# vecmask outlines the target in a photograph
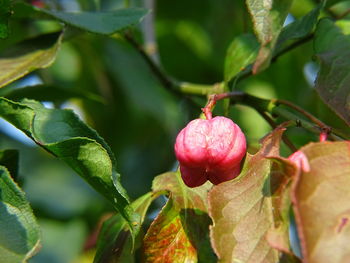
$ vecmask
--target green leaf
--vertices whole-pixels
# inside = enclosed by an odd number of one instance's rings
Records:
[[[196,248],[194,246],[191,242],[187,234],[178,209],[176,207],[171,197],[157,217],[152,223],[145,236],[144,241],[144,262],[169,262],[180,263],[187,262],[189,263],[198,261]]]
[[[130,233],[128,230],[126,221],[118,214],[113,216],[104,222],[101,230],[97,244],[96,254],[94,259],[94,263],[121,262],[133,262],[132,247]],[[159,196],[150,192],[142,196],[133,202],[131,205],[141,216],[141,225],[144,220],[148,209],[153,200]],[[125,257],[130,257],[127,261]]]
[[[277,50],[281,48],[285,42],[289,40],[302,38],[306,36],[311,33],[314,29],[321,11],[324,7],[325,1],[324,1],[320,4],[310,12],[301,18],[287,25],[287,26],[283,28],[278,38],[277,45],[276,43],[277,49]]]
[[[265,69],[269,66],[273,51],[278,37],[292,2],[292,0],[245,0],[252,18],[254,27],[255,33],[261,45],[257,58],[253,66],[253,73],[255,74]]]
[[[41,9],[41,11],[65,23],[78,28],[91,32],[99,34],[110,35],[128,27],[136,24],[140,22],[144,16],[148,13],[148,10],[139,8],[128,8],[126,9],[122,9],[106,12],[85,12],[73,13],[69,12],[53,11]]]
[[[39,248],[40,244],[40,230],[29,204],[26,199],[24,193],[16,184],[12,179],[6,167],[0,166],[0,262],[6,262],[17,263],[24,262],[35,254]]]
[[[350,242],[350,193],[349,189],[350,185],[350,146],[349,142],[326,142],[322,143],[311,143],[300,149],[306,155],[312,170],[308,173],[301,173],[295,178],[293,188],[293,199],[294,209],[303,257],[303,262],[331,263],[350,262],[350,256],[348,247]]]
[[[224,78],[226,82],[230,82],[237,74],[245,69],[249,65],[255,61],[259,48],[259,44],[254,36],[250,34],[245,34],[237,37],[232,41],[227,51],[225,62],[225,74]]]
[[[350,63],[350,36],[344,35],[341,30],[330,19],[322,19],[317,26],[315,34],[314,46],[316,55],[318,57],[320,64],[320,68],[315,85],[316,90],[324,102],[342,118],[346,121],[349,126],[350,122],[350,109],[349,105],[350,99],[350,81],[349,77]]]
[[[5,52],[0,54],[0,88],[20,78],[37,69],[50,66],[54,60],[59,49],[62,37],[62,33],[51,33],[49,34],[41,35],[35,38],[24,41],[12,47]]]
[[[140,226],[138,216],[129,205],[127,194],[119,182],[120,175],[116,172],[116,163],[115,158],[111,150],[104,140],[92,129],[84,123],[70,110],[47,109],[38,102],[30,100],[24,100],[20,103],[14,102],[0,97],[0,116],[14,125],[25,133],[39,145],[69,165],[84,179],[94,188],[114,204],[114,206],[127,221],[132,231],[134,238]]]
[[[174,201],[174,205],[179,209],[195,209],[199,210],[203,212],[207,212],[207,194],[212,185],[209,181],[205,184],[199,187],[191,188],[187,187],[182,180],[179,172],[167,172],[156,177],[153,181],[152,188],[153,192],[167,191],[171,194]]]
[[[1,0],[0,5],[0,39],[3,38],[7,38],[9,34],[9,30],[8,21],[11,15],[11,1],[9,0]]]
[[[10,174],[15,181],[17,180],[18,172],[18,168],[19,154],[17,150],[12,149],[8,149],[6,150],[0,150],[0,165],[6,167],[8,170]]]
[[[263,139],[262,147],[258,153],[253,156],[247,155],[243,169],[239,177],[233,180],[215,186],[209,193],[209,213],[213,221],[213,225],[211,228],[211,235],[212,245],[221,262],[277,262],[279,258],[279,252],[271,247],[266,238],[268,232],[272,229],[279,227],[283,228],[281,214],[274,210],[276,205],[276,210],[286,206],[278,205],[282,192],[281,183],[286,180],[281,180],[280,174],[271,172],[273,161],[268,158],[279,155],[279,144],[282,135],[283,129],[278,129]]]
[[[156,258],[161,259],[163,255],[171,261],[168,262],[185,262],[185,259],[195,263],[198,258],[198,262],[216,262],[215,256],[210,245],[209,236],[209,226],[211,221],[207,213],[207,195],[208,191],[213,185],[209,182],[197,188],[190,188],[185,185],[182,180],[179,172],[169,172],[156,177],[153,182],[152,191],[160,193],[169,192],[171,198],[153,223],[147,232],[144,241],[146,262],[152,262]],[[182,246],[182,242],[187,242],[185,246],[185,252],[178,252],[176,246]],[[169,242],[172,244],[169,250],[166,249],[165,244]],[[179,238],[173,235],[177,231],[179,231]],[[159,235],[155,234],[159,231],[163,233]],[[168,229],[171,233],[167,234]]]

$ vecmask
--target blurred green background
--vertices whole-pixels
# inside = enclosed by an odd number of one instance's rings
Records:
[[[130,197],[135,198],[150,190],[152,180],[156,175],[176,168],[173,146],[176,134],[187,122],[200,114],[200,107],[194,107],[185,97],[179,98],[164,88],[155,77],[139,53],[121,38],[110,38],[87,33],[79,34],[64,42],[54,64],[49,68],[35,72],[4,89],[20,89],[25,86],[43,83],[46,88],[38,94],[30,93],[32,98],[43,101],[47,107],[72,108],[107,141],[115,153],[122,182]],[[183,81],[209,85],[222,81],[226,51],[231,41],[238,35],[253,31],[244,1],[220,0],[160,0],[156,1],[88,0],[47,0],[42,2],[49,8],[69,11],[90,10],[108,10],[121,8],[127,5],[141,7],[153,2],[154,26],[158,51],[156,56],[166,73],[173,78]],[[39,221],[43,234],[43,249],[29,261],[35,263],[47,263],[92,262],[93,252],[82,256],[82,251],[88,251],[88,242],[102,216],[114,209],[67,166],[40,149],[10,125],[0,121],[0,149],[20,149],[20,181]],[[308,110],[333,127],[344,128],[344,123],[322,103],[312,86],[317,72],[317,64],[313,59],[312,43],[309,42],[282,56],[263,73],[246,79],[238,84],[236,88],[264,98],[277,98],[289,100]],[[230,117],[241,126],[247,137],[251,153],[257,149],[259,139],[269,131],[270,127],[254,110],[244,106],[233,106],[230,111]],[[0,40],[0,51],[4,51],[10,45],[26,38],[62,28],[61,24],[53,21],[12,18],[10,22],[11,35],[7,40]],[[313,0],[297,0],[294,4],[286,22],[290,22],[304,15],[316,6]],[[298,148],[317,136],[298,128],[292,128],[288,134]],[[144,24],[132,29],[140,42],[145,41]],[[205,98],[194,98],[199,105],[205,106]],[[220,104],[213,114],[222,114]],[[56,87],[67,91],[57,94]],[[291,153],[284,147],[282,152],[286,155]]]

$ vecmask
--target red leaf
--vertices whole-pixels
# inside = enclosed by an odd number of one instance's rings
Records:
[[[350,252],[349,248],[350,240],[350,226],[349,222],[350,216],[350,146],[349,142],[325,142],[321,143],[311,143],[301,149],[307,157],[309,161],[311,169],[308,173],[299,173],[294,182],[293,187],[293,201],[295,214],[304,262],[309,263],[337,263],[350,262]]]

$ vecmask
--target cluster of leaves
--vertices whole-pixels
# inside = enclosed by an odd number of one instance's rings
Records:
[[[349,206],[350,143],[346,141],[310,143],[300,149],[307,157],[311,170],[307,172],[300,170],[296,165],[280,155],[280,145],[285,129],[279,126],[262,139],[260,149],[254,154],[247,153],[240,177],[213,187],[210,183],[191,189],[185,186],[178,172],[168,172],[155,177],[151,191],[131,202],[121,183],[114,154],[116,148],[106,143],[116,137],[105,132],[105,140],[72,111],[59,108],[63,101],[74,98],[83,100],[85,106],[106,103],[111,95],[109,89],[100,91],[101,97],[90,90],[64,88],[47,83],[16,89],[16,82],[33,72],[50,66],[57,58],[63,43],[73,43],[77,48],[90,49],[82,44],[91,33],[109,41],[128,41],[150,67],[152,73],[167,90],[178,98],[190,95],[206,95],[221,91],[229,91],[241,85],[242,89],[250,85],[256,76],[268,74],[277,58],[307,41],[313,41],[313,54],[318,60],[320,68],[314,87],[324,102],[346,122],[350,124],[348,76],[350,42],[347,15],[349,4],[338,1],[312,3],[309,11],[284,27],[286,16],[300,9],[292,0],[260,1],[246,0],[246,21],[254,33],[237,34],[228,46],[226,57],[220,61],[224,66],[224,75],[219,85],[207,86],[172,81],[136,40],[134,26],[150,13],[148,9],[134,8],[72,12],[38,8],[23,1],[8,1],[0,3],[0,48],[0,116],[23,132],[37,145],[69,166],[91,186],[111,203],[114,213],[103,224],[99,232],[94,262],[210,262],[349,262],[350,221]],[[40,228],[24,193],[18,184],[18,152],[14,150],[1,150],[0,158],[0,262],[25,262],[40,250]],[[261,100],[253,96],[239,102],[254,108],[274,125],[283,117],[302,124],[309,124],[301,116],[277,109],[274,100]],[[162,120],[159,108],[168,109],[164,105],[173,103],[175,98],[152,96],[135,89],[129,93],[143,107]],[[189,40],[197,55],[205,60],[209,53],[203,34],[194,34],[196,25],[183,23],[177,25],[182,39]],[[34,36],[12,32],[28,21],[58,21],[53,32],[44,29]],[[109,77],[93,66],[83,72],[84,84],[90,83],[89,75],[95,75],[102,87]],[[166,196],[166,203],[149,225],[149,207],[161,196]],[[101,112],[90,106],[90,112],[96,128],[110,125]],[[339,119],[334,119],[340,131],[334,133],[338,140],[349,128]],[[293,217],[296,223],[299,242],[290,242]],[[39,101],[53,101],[57,108],[48,109]],[[117,57],[128,61],[123,48],[118,48]],[[128,87],[133,86],[136,76],[127,76]],[[175,66],[164,59],[165,68],[171,72]],[[192,97],[185,100],[188,105],[197,104],[197,99]],[[176,77],[190,78],[184,72],[177,72]],[[227,114],[230,105],[226,102],[221,110]],[[166,127],[174,132],[176,126],[168,123]],[[316,124],[305,126],[320,131]],[[91,52],[96,64],[100,61]],[[297,254],[299,244],[303,255]],[[167,21],[162,24],[171,27],[171,23]],[[139,165],[133,159],[133,166]],[[161,51],[161,55],[171,51]],[[45,80],[45,72],[40,77]]]

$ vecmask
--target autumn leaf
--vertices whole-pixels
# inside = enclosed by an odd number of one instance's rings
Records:
[[[293,201],[295,214],[302,251],[304,263],[331,263],[350,262],[350,256],[349,246],[350,242],[350,193],[349,189],[350,183],[350,146],[349,142],[324,142],[322,143],[311,143],[300,150],[307,156],[311,169],[309,173],[300,173],[294,182],[293,191]]]

